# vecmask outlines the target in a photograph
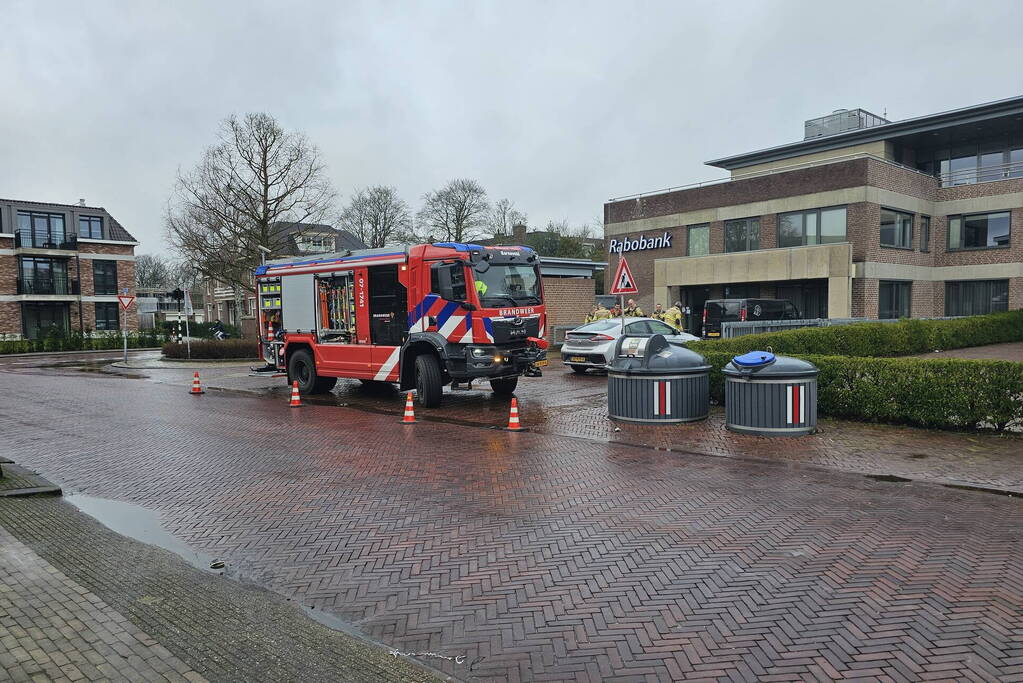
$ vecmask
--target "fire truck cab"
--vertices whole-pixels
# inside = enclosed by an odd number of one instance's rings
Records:
[[[400,248],[383,248],[319,255],[314,258],[274,260],[255,270],[259,302],[260,347],[269,366],[287,372],[289,382],[297,381],[301,394],[329,392],[339,378],[353,378],[368,382],[397,383],[402,390],[415,388],[419,404],[429,407],[439,405],[444,385],[487,378],[494,393],[505,395],[514,392],[520,375],[539,376],[546,363],[545,316],[538,254],[526,247],[494,247],[448,242]]]

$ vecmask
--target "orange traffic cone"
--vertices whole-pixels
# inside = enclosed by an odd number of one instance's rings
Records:
[[[405,424],[413,424],[417,422],[415,418],[414,411],[412,393],[407,391],[407,396],[402,423]]]
[[[191,395],[197,395],[205,393],[201,386],[200,381],[199,372],[195,371],[193,381],[190,392]]]
[[[511,401],[508,425],[507,424],[506,431],[525,431],[524,429],[520,424],[517,402],[517,398],[512,397]]]
[[[290,400],[289,407],[302,407],[302,404],[300,398],[297,380],[293,382]]]

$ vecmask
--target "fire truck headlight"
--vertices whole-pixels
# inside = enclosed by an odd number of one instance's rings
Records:
[[[471,355],[475,358],[488,358],[494,355],[495,351],[494,349],[485,347],[471,347],[470,350]]]

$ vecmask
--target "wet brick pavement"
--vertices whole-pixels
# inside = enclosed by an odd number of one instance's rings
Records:
[[[819,434],[796,439],[761,437],[734,434],[725,430],[723,409],[714,409],[708,422],[660,427],[608,421],[606,407],[606,378],[600,374],[574,375],[555,360],[542,379],[520,380],[518,394],[523,424],[532,431],[723,457],[787,462],[863,474],[892,476],[921,481],[986,488],[1023,493],[1023,435],[938,431],[896,426],[821,419]],[[417,417],[457,424],[501,427],[507,423],[508,402],[492,396],[487,390],[447,392],[443,407],[428,410],[417,408]],[[404,404],[393,388],[367,389],[357,382],[342,381],[331,396],[312,400],[400,416]],[[267,393],[287,401],[286,380],[249,377],[244,367],[202,367],[201,372],[205,385],[254,393]],[[167,363],[139,363],[156,367],[137,371],[148,375],[151,380],[184,386],[191,382],[192,369],[161,369]],[[487,389],[485,382],[476,389]]]
[[[18,410],[3,414],[4,450],[71,490],[145,505],[160,512],[168,529],[195,549],[227,559],[240,576],[339,617],[364,634],[401,650],[468,656],[473,670],[444,669],[459,678],[526,680],[617,680],[849,678],[1006,680],[1023,676],[1023,510],[1018,499],[920,484],[873,481],[862,476],[739,459],[711,458],[539,432],[514,434],[428,420],[407,428],[395,416],[318,404],[290,410],[282,402],[215,391],[191,398],[183,385],[41,372],[0,374],[0,390],[23,397]],[[473,421],[497,420],[498,402],[467,393],[450,403],[470,402]],[[558,400],[575,401],[552,391],[541,412]],[[805,442],[782,440],[793,451]]]

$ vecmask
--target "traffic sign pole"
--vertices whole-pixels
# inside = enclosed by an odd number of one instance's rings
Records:
[[[135,296],[128,295],[128,289],[124,288],[121,295],[117,297],[121,308],[124,313],[123,322],[121,326],[122,330],[123,346],[123,361],[127,364],[127,312],[135,300]]]

